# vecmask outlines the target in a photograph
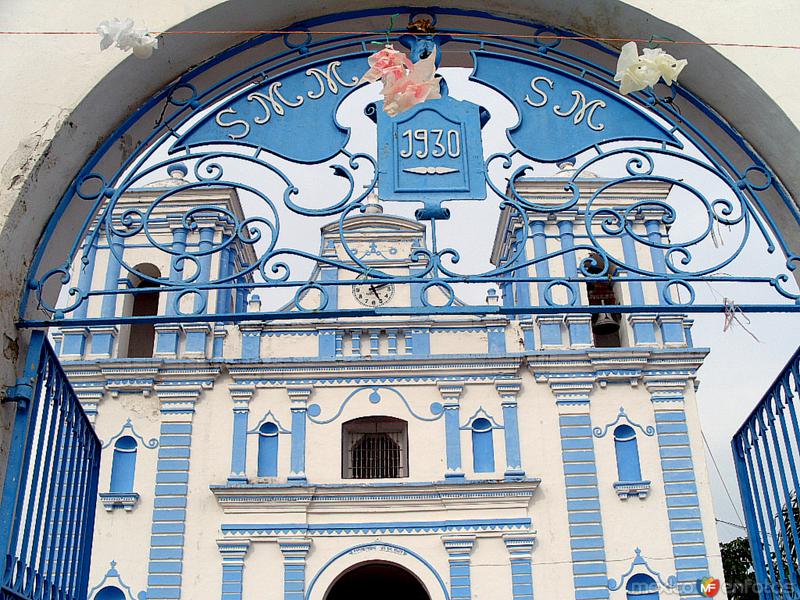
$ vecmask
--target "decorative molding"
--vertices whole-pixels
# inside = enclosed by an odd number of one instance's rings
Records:
[[[334,415],[326,419],[319,419],[322,409],[319,404],[313,404],[308,407],[308,419],[315,424],[322,425],[328,424],[338,419],[351,399],[365,391],[370,390],[368,398],[370,403],[375,404],[379,404],[383,399],[380,391],[385,390],[391,393],[402,402],[410,414],[415,418],[421,421],[435,421],[441,418],[444,413],[444,408],[440,402],[433,402],[429,408],[432,416],[428,417],[417,413],[413,410],[409,401],[405,398],[401,392],[390,386],[375,385],[373,386],[362,386],[351,392],[342,402]]]
[[[619,481],[614,483],[613,486],[620,499],[625,500],[632,496],[637,496],[641,499],[646,498],[649,492],[652,483],[648,480],[643,480],[641,481]]]
[[[140,497],[138,493],[134,492],[100,492],[98,495],[102,504],[107,512],[111,512],[112,510],[122,508],[127,512],[131,512],[138,502]]]
[[[348,512],[359,512],[366,510],[376,513],[394,514],[401,507],[410,511],[433,512],[465,506],[472,507],[482,505],[493,510],[510,509],[526,509],[540,483],[539,479],[496,481],[448,481],[432,483],[407,483],[348,485],[300,485],[247,483],[209,486],[224,513],[252,513],[281,512],[309,513],[317,511],[329,513],[333,510]]]
[[[519,518],[515,519],[481,519],[413,522],[397,522],[393,521],[370,523],[284,524],[221,524],[221,532],[226,536],[244,536],[253,539],[259,537],[278,537],[281,544],[280,537],[306,536],[306,540],[312,537],[351,535],[389,535],[393,534],[472,533],[514,531],[514,530],[529,531],[531,523],[530,518]]]
[[[637,428],[646,436],[651,437],[655,435],[655,429],[651,424],[645,427],[631,420],[625,412],[624,407],[620,407],[619,412],[614,421],[609,423],[603,427],[595,426],[592,431],[595,438],[601,438],[605,436],[611,428],[618,424],[621,420],[625,420],[630,426]]]
[[[130,418],[127,418],[126,422],[122,426],[118,433],[111,438],[106,442],[102,444],[101,448],[106,449],[118,439],[124,435],[126,430],[135,438],[140,441],[144,448],[153,449],[159,446],[159,441],[155,438],[151,438],[148,442],[136,431]]]
[[[472,423],[478,418],[482,417],[487,419],[491,424],[493,429],[504,429],[504,426],[500,424],[481,406],[473,415],[466,420],[464,424],[460,426],[460,430],[470,430],[472,427]]]
[[[666,581],[662,578],[661,574],[650,567],[645,559],[641,555],[641,551],[638,547],[634,549],[635,555],[628,570],[621,576],[618,583],[615,579],[609,578],[607,586],[609,590],[614,591],[618,590],[622,588],[629,576],[633,574],[635,570],[639,573],[645,571],[654,577],[662,587],[668,590],[674,590],[677,585],[677,577],[674,575],[667,577]]]
[[[116,567],[118,563],[113,559],[110,563],[110,567],[100,582],[93,587],[88,593],[86,598],[93,599],[95,594],[109,583],[109,579],[115,579],[117,583],[112,585],[122,590],[127,597],[127,600],[146,600],[146,592],[140,591],[135,597],[130,586],[125,583],[121,577]]]
[[[285,428],[271,410],[264,414],[257,424],[255,425],[253,429],[247,431],[247,434],[258,434],[260,427],[264,424],[268,422],[272,422],[276,425],[278,429],[278,433],[283,434],[289,434],[292,432],[290,430]]]

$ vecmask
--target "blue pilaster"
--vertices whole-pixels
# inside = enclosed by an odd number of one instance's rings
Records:
[[[634,346],[656,346],[655,327],[656,314],[635,313],[627,316],[633,330]],[[639,265],[635,239],[625,232],[621,237],[624,261],[632,269],[638,269]],[[630,281],[628,285],[631,306],[642,306],[646,305],[642,283],[638,281]],[[632,270],[628,270],[627,277],[636,277],[640,275]]]
[[[278,544],[283,555],[284,559],[284,600],[304,600],[305,596],[305,567],[307,555],[311,547],[312,541],[310,538],[287,538],[278,540]]]
[[[387,329],[387,333],[388,355],[398,355],[398,333],[396,329]]]
[[[563,316],[551,315],[538,315],[535,320],[539,328],[539,333],[540,347],[544,349],[551,348],[558,348],[563,346],[561,326],[563,320]]]
[[[147,599],[179,599],[181,595],[182,574],[185,534],[193,416],[196,402],[202,389],[199,383],[183,386],[177,389],[173,386],[156,387],[156,391],[160,399],[162,421],[159,442],[159,453],[157,467],[148,569]]]
[[[224,343],[227,336],[227,329],[222,324],[217,324],[214,328],[213,332],[212,355],[213,358],[223,358],[224,354]]]
[[[684,338],[683,316],[679,315],[667,315],[658,315],[657,321],[661,329],[664,346],[671,347],[682,347],[686,345],[686,341]]]
[[[535,350],[535,332],[534,334],[535,322],[533,319],[520,320],[520,326],[522,329],[524,350],[529,351]]]
[[[536,318],[540,329],[540,341],[542,348],[562,346],[561,317],[545,316],[540,316]],[[538,260],[547,255],[547,245],[545,233],[546,222],[542,220],[531,221],[531,228],[534,253],[534,258]],[[546,279],[550,277],[549,265],[547,260],[541,260],[535,264],[537,277]],[[545,294],[547,283],[541,282],[537,284],[538,296],[538,305],[543,306],[547,305]]]
[[[229,390],[233,404],[233,414],[231,472],[228,478],[228,483],[247,483],[246,468],[247,434],[249,410],[249,404],[254,392],[254,388],[249,386],[230,386]]]
[[[565,413],[566,405],[559,405],[561,412],[559,420],[563,464],[565,477],[567,509],[569,524],[573,579],[576,600],[610,598],[607,583],[607,572],[599,495],[597,481],[597,471],[589,412],[575,412]]]
[[[333,329],[320,329],[318,335],[318,357],[324,359],[334,359],[337,355],[336,348],[337,336],[337,331]]]
[[[488,351],[490,354],[495,353],[506,353],[506,347],[505,326],[487,326]]]
[[[61,351],[63,356],[76,360],[83,358],[86,348],[86,341],[88,334],[88,330],[82,327],[74,328],[62,327],[63,338]],[[77,284],[78,291],[81,295],[91,291],[97,251],[97,240],[96,237],[86,253],[85,262],[82,257],[79,266],[79,276]],[[76,319],[84,319],[88,316],[89,298],[84,298],[70,316]],[[67,302],[73,302],[74,298],[70,295]]]
[[[426,357],[430,355],[430,328],[414,328],[411,333],[412,341],[412,353],[416,356]]]
[[[305,464],[306,431],[307,423],[307,402],[313,391],[313,386],[287,386],[287,393],[290,399],[292,419],[290,473],[288,478],[289,482],[306,483]]]
[[[569,334],[570,347],[577,349],[591,347],[593,344],[593,338],[591,328],[591,315],[582,315],[570,314],[565,317]]]
[[[424,303],[422,301],[422,289],[425,285],[422,283],[411,283],[409,286],[410,293],[411,307],[424,307]],[[409,276],[414,277],[420,276],[425,272],[425,268],[413,268],[409,268]]]
[[[709,576],[709,566],[703,531],[703,526],[685,411],[677,390],[671,395],[662,392],[654,394],[656,429],[665,490],[667,509],[677,576],[679,583],[689,583]],[[702,598],[696,591],[684,590],[681,585],[681,598]]]
[[[531,306],[530,282],[525,281],[516,284],[516,296],[515,301],[518,306]],[[517,265],[523,265],[528,261],[526,247],[527,241],[524,237],[524,230],[521,226],[516,232],[516,243],[521,250],[516,262]],[[514,278],[529,278],[529,273],[528,266],[519,266],[514,272]]]
[[[558,220],[559,235],[562,249],[564,253],[562,256],[565,276],[570,279],[576,279],[578,274],[576,258],[574,250],[574,243],[573,222],[570,218],[569,220]],[[580,295],[580,291],[577,283],[573,281],[568,284],[574,295],[577,305],[581,304]]]
[[[177,356],[180,337],[180,327],[176,325],[156,325],[156,355],[170,357]],[[188,232],[183,226],[174,226],[172,230],[173,234],[173,242],[171,248],[176,254],[172,257],[170,269],[170,280],[179,282],[183,277],[183,262],[179,260],[180,255],[185,252]],[[167,297],[165,315],[175,315],[178,309],[177,305],[179,297],[178,292],[170,292]],[[180,218],[175,220],[180,222]]]
[[[471,600],[470,555],[474,546],[476,536],[468,535],[442,536],[442,542],[448,554],[450,577],[450,600]]]
[[[222,557],[222,581],[221,600],[242,600],[243,590],[243,581],[244,561],[251,541],[246,540],[217,540],[218,549]]]
[[[370,356],[377,357],[380,351],[380,342],[379,331],[374,330],[369,332],[370,348]]]
[[[121,265],[117,256],[122,257],[124,250],[124,238],[112,232],[110,236],[110,248],[106,267],[104,289],[109,290],[116,290],[119,284]],[[92,327],[91,346],[91,354],[100,357],[111,357],[118,332],[118,326]],[[112,318],[116,315],[117,294],[110,293],[103,296],[101,308],[101,317]]]
[[[447,469],[444,477],[449,480],[464,480],[464,474],[462,468],[460,434],[460,398],[464,389],[463,381],[440,381],[437,385],[443,401],[445,421],[445,441]]]
[[[533,600],[532,548],[535,542],[535,533],[514,533],[504,535],[503,540],[509,553],[512,579],[512,600]]]
[[[259,359],[261,355],[260,350],[261,343],[262,327],[260,323],[240,323],[239,326],[242,336],[242,359],[253,360]]]
[[[404,348],[405,354],[410,355],[414,353],[414,344],[413,346],[414,339],[413,334],[411,329],[406,329],[404,332]]]
[[[230,245],[219,251],[219,273],[217,279],[221,280],[227,277],[231,274],[232,263],[231,256],[234,251]],[[232,293],[230,289],[226,288],[217,288],[216,293],[216,307],[215,312],[218,314],[225,314],[230,313]]]
[[[342,330],[336,330],[335,335],[334,341],[335,349],[334,347],[335,353],[335,357],[339,358],[343,356],[343,340],[344,334]]]
[[[497,379],[495,383],[495,387],[501,399],[503,414],[503,429],[505,441],[506,459],[506,470],[504,476],[509,479],[517,479],[525,477],[525,472],[522,467],[518,421],[518,410],[517,397],[521,388],[521,379]]]
[[[361,337],[362,333],[361,330],[355,330],[351,332],[351,355],[356,356],[361,356]]]
[[[327,295],[327,301],[326,310],[338,310],[338,294],[339,286],[333,285],[329,283],[326,286],[325,282],[334,282],[338,280],[338,270],[333,267],[322,267],[320,270],[320,280],[323,289]]]

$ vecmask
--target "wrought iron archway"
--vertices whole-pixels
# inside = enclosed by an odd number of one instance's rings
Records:
[[[722,300],[697,301],[697,283],[768,288],[771,299],[738,303],[749,311],[800,311],[790,275],[798,263],[764,206],[765,195],[778,195],[798,225],[800,214],[770,169],[735,131],[699,99],[678,85],[620,97],[613,81],[614,50],[550,27],[454,9],[435,9],[436,35],[381,33],[391,9],[316,19],[292,26],[285,35],[262,35],[195,68],[160,92],[113,133],[80,172],[61,201],[36,251],[20,311],[20,326],[79,325],[147,321],[211,321],[408,314],[420,308],[337,309],[329,300],[332,288],[360,284],[407,283],[421,285],[424,312],[532,314],[582,312],[712,312],[726,309]],[[446,160],[457,150],[468,178],[457,184],[418,184],[423,174],[444,180],[442,166],[401,168],[395,162],[398,146],[389,147],[390,131],[407,116],[390,119],[372,102],[365,107],[375,126],[379,150],[371,154],[338,119],[338,109],[359,90],[367,56],[384,40],[398,41],[414,49],[439,47],[443,66],[472,66],[471,83],[502,97],[516,113],[517,123],[506,128],[505,149],[483,148],[480,129],[490,116],[478,105],[448,96],[430,103],[429,109],[457,124],[459,138],[431,140],[432,156],[441,145]],[[518,224],[517,239],[528,239],[531,215],[547,218],[575,210],[585,220],[586,239],[566,248],[526,257],[523,244],[512,242],[491,269],[459,268],[460,249],[438,241],[436,226],[460,209],[459,199],[483,200]],[[343,228],[347,218],[365,212],[369,196],[375,191],[393,207],[405,201],[421,207],[416,220],[428,222],[429,244],[413,251],[414,273],[397,276],[364,260],[349,246]],[[254,214],[239,215],[219,207],[192,208],[179,216],[184,231],[196,230],[200,213],[212,213],[231,224],[231,233],[205,247],[160,241],[149,231],[158,208],[179,193],[218,187],[234,188],[259,200]],[[146,280],[170,293],[170,314],[151,317],[88,314],[90,298],[132,295],[148,288],[112,283],[101,288],[76,279],[75,261],[88,266],[99,243],[108,248],[128,280]],[[657,285],[658,298],[611,307],[581,306],[575,286],[608,279]],[[289,213],[317,232],[322,219],[336,219],[346,260],[297,248],[285,239],[281,221]],[[253,312],[233,309],[215,313],[206,301],[209,290],[290,290],[289,306]],[[555,204],[541,204],[519,191],[527,177],[568,158],[578,163],[564,182],[565,200]],[[498,305],[459,304],[454,287],[525,284],[539,285],[539,299]],[[644,199],[617,208],[599,201],[608,191],[631,182],[665,183],[695,204],[690,210],[677,201]],[[169,256],[172,274],[155,277],[128,263],[121,249],[133,236],[145,236],[153,250]],[[729,272],[750,243],[787,255],[785,268],[777,273]],[[132,207],[123,202],[129,193],[177,169],[191,173],[183,184],[159,194],[148,206]],[[203,272],[206,258],[235,244],[258,248],[255,260],[224,273]],[[298,167],[327,178],[343,193],[332,203],[303,195],[308,186],[296,176]],[[644,234],[633,225],[645,212],[674,233],[681,218],[692,224],[683,240]],[[625,238],[652,253],[652,266],[642,265],[603,242]],[[546,265],[576,251],[591,254],[571,272],[551,277]],[[309,279],[310,271],[334,267],[350,275],[324,285]],[[583,181],[592,169],[604,172],[602,185],[587,194]],[[703,253],[702,248],[717,244],[721,226],[731,231],[728,246]],[[116,149],[133,135],[141,138],[122,161]],[[81,223],[64,253],[66,223]],[[435,306],[426,297],[435,288],[445,298]],[[300,301],[313,290],[319,300],[309,307]],[[420,144],[407,129],[410,154]],[[263,187],[252,182],[254,172],[271,184]],[[567,292],[554,300],[555,289]]]

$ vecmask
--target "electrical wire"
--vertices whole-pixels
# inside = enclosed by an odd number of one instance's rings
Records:
[[[701,429],[701,434],[706,448],[712,460],[712,462],[718,475],[735,514],[739,520],[739,527],[746,529],[742,523],[742,518],[735,504],[732,499],[732,497],[719,468],[716,460],[704,433]]]
[[[488,38],[531,39],[543,42],[552,41],[588,41],[612,43],[624,43],[628,42],[647,43],[656,42],[662,45],[670,44],[677,45],[691,45],[702,46],[800,50],[800,44],[766,44],[735,42],[708,42],[697,40],[675,40],[655,37],[645,38],[584,36],[580,35],[559,35],[551,33],[527,34],[501,33],[480,33],[446,32],[452,38],[466,37],[475,38]],[[358,35],[385,36],[387,31],[347,30],[279,30],[265,29],[223,30],[191,30],[150,32],[155,36],[210,35],[263,35],[267,34],[284,35],[308,35]],[[0,35],[15,36],[70,36],[97,35],[97,31],[55,31],[41,30],[15,31],[0,31]],[[387,32],[409,34],[405,30],[396,30]]]

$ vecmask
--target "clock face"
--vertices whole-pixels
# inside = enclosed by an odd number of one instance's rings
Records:
[[[373,282],[367,283],[357,284],[353,286],[352,291],[354,298],[361,304],[368,307],[375,307],[384,305],[390,301],[394,293],[394,285],[390,283]],[[359,279],[365,278],[360,275]]]

